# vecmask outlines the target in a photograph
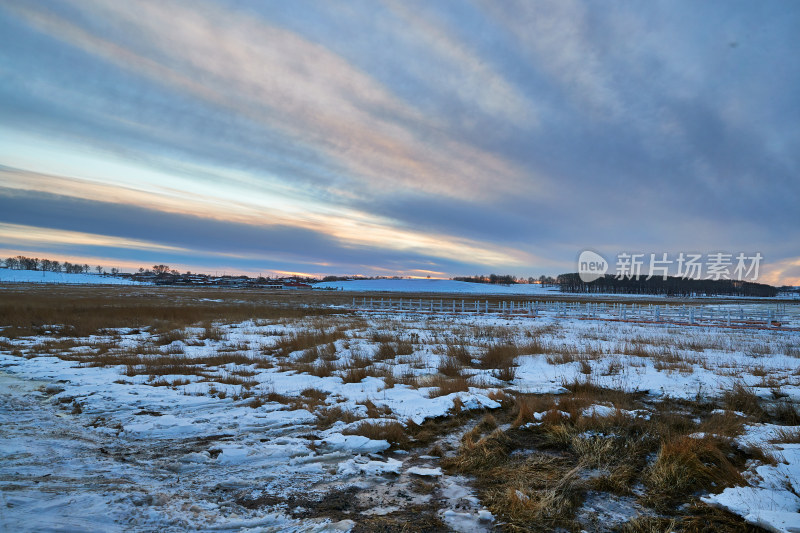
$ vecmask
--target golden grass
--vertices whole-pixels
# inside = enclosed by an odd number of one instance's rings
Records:
[[[761,404],[761,400],[751,388],[740,382],[736,382],[730,389],[725,391],[722,397],[723,405],[728,409],[734,411],[739,411],[754,417],[760,421],[765,419],[766,413]]]
[[[27,286],[23,289],[6,289],[0,305],[0,323],[3,327],[2,335],[11,338],[38,335],[85,337],[120,328],[138,329],[151,328],[164,332],[200,324],[241,322],[252,319],[275,319],[288,318],[297,319],[310,316],[328,316],[342,314],[342,311],[325,307],[307,307],[305,300],[309,303],[331,300],[332,296],[314,295],[268,295],[255,291],[198,290],[175,288],[164,289],[147,287],[137,288],[71,287],[67,286],[51,287]]]
[[[344,409],[338,406],[334,406],[327,408],[317,409],[314,414],[317,418],[316,424],[319,429],[328,429],[335,423],[340,421],[348,424],[363,419],[361,415],[350,410]]]
[[[730,441],[713,436],[704,436],[700,438],[683,436],[663,442],[654,463],[646,470],[643,478],[648,490],[647,502],[659,509],[668,509],[673,507],[675,502],[698,490],[720,490],[724,487],[739,484],[746,484],[739,471],[729,458],[734,449]]]
[[[468,433],[462,441],[462,445],[457,456],[443,459],[441,464],[445,468],[455,472],[473,474],[477,471],[489,469],[507,462],[510,449],[510,440],[502,430],[496,430],[488,435],[476,440],[474,434]]]
[[[463,376],[464,366],[457,358],[450,356],[442,357],[437,367],[438,372],[443,375],[452,378],[457,378]]]
[[[429,393],[429,397],[433,398],[447,395],[452,393],[468,391],[470,386],[468,378],[464,376],[450,377],[439,375],[436,375],[426,378],[425,386],[434,387]]]
[[[410,442],[409,438],[405,431],[403,425],[395,421],[379,422],[367,421],[363,421],[353,428],[349,428],[342,432],[343,434],[356,435],[360,435],[375,440],[385,440],[393,445],[401,447],[407,446]]]
[[[272,348],[273,352],[279,356],[286,356],[293,352],[315,348],[319,345],[332,343],[337,340],[346,338],[346,334],[344,328],[337,328],[325,329],[322,328],[318,329],[304,329],[292,332],[280,338]]]

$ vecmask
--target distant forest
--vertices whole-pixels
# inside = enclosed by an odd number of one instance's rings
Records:
[[[722,295],[760,297],[773,297],[777,295],[778,288],[765,284],[734,280],[716,280],[690,279],[679,277],[654,277],[648,280],[643,277],[636,279],[620,279],[616,276],[608,274],[594,281],[588,283],[581,280],[578,273],[570,273],[557,276],[557,281],[562,292],[590,293],[631,294],[646,294],[684,297],[704,295],[709,296],[718,296]]]

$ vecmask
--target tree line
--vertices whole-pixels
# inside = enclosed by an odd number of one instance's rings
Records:
[[[56,260],[33,258],[22,256],[7,258],[3,262],[6,268],[18,270],[26,270],[59,272],[72,273],[90,273],[91,267],[87,264],[74,264],[67,261],[61,262]],[[105,272],[102,266],[94,267],[98,274]],[[118,273],[117,268],[112,268],[110,273],[114,274]]]
[[[621,279],[614,275],[608,274],[591,282],[584,282],[577,273],[560,274],[557,279],[561,292],[662,295],[680,297],[703,296],[719,296],[724,295],[758,297],[774,297],[779,292],[777,288],[766,284],[734,280],[725,280],[695,279],[670,276],[665,279],[662,277]]]

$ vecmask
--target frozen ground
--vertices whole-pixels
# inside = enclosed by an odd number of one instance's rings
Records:
[[[739,385],[757,396],[794,405],[800,398],[798,335],[794,332],[668,327],[567,319],[369,314],[300,319],[255,320],[184,328],[174,337],[144,329],[120,329],[89,337],[68,339],[46,335],[0,339],[0,530],[106,531],[137,529],[187,530],[328,531],[367,527],[383,517],[430,516],[448,530],[483,531],[503,524],[480,499],[471,477],[443,469],[440,456],[453,457],[465,433],[477,420],[466,417],[463,427],[437,426],[437,435],[426,440],[413,428],[431,421],[440,424],[455,412],[499,412],[504,396],[566,393],[571,383],[592,381],[593,386],[643,395],[643,408],[626,410],[601,402],[583,408],[581,417],[647,419],[662,401],[693,401],[718,398]],[[744,432],[735,437],[742,449],[759,446],[777,459],[772,464],[750,461],[745,472],[747,484],[701,495],[704,502],[736,513],[749,522],[775,531],[800,531],[800,451],[791,441],[799,428],[749,420]],[[577,517],[590,530],[589,516],[617,525],[647,510],[634,495],[621,497],[589,492]],[[510,367],[479,362],[489,345],[518,345]],[[514,430],[519,435],[550,417],[570,415],[547,410],[531,415],[529,424]],[[396,422],[412,436],[404,444],[379,429]],[[463,346],[467,354],[463,369],[451,369],[452,346]],[[393,346],[394,353],[382,353],[383,345]],[[532,497],[519,492],[523,504]],[[165,374],[165,361],[175,369]],[[378,426],[377,435],[364,428]]]
[[[31,283],[54,284],[100,285],[145,285],[141,283],[122,278],[117,278],[110,276],[102,276],[98,274],[79,274],[59,272],[43,271],[20,270],[0,268],[0,283]]]

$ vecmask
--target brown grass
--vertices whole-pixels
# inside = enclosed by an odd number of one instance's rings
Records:
[[[740,382],[736,382],[731,389],[724,392],[722,399],[725,408],[734,411],[740,411],[753,417],[762,422],[766,417],[766,413],[761,404],[761,399],[754,393],[752,389]]]
[[[343,370],[340,375],[344,383],[358,383],[365,379],[369,374],[366,368],[349,367]]]
[[[476,440],[474,434],[468,433],[462,441],[462,445],[457,456],[443,459],[441,464],[445,468],[455,472],[473,474],[477,471],[489,469],[501,465],[507,461],[511,442],[504,432],[500,430],[496,430],[488,435]]]
[[[395,421],[379,422],[365,421],[360,423],[354,428],[349,428],[342,432],[343,434],[360,435],[375,440],[385,440],[394,445],[402,447],[408,445],[410,441],[403,425]]]
[[[439,373],[445,376],[453,378],[461,377],[463,374],[464,366],[457,358],[449,356],[442,357],[437,367]]]
[[[317,418],[317,428],[324,429],[330,428],[335,423],[340,421],[348,424],[362,419],[363,417],[352,411],[344,409],[338,406],[333,406],[329,408],[319,409],[316,410],[315,414]]]
[[[159,288],[51,287],[26,286],[21,289],[10,288],[4,291],[4,297],[0,303],[0,323],[3,329],[2,334],[10,338],[39,335],[82,337],[106,333],[119,328],[141,329],[155,326],[162,332],[189,327],[198,324],[231,323],[254,319],[298,318],[342,314],[341,310],[307,305],[302,299],[322,301],[323,297],[332,300],[335,296],[271,295],[268,300],[263,293],[243,291],[207,290],[200,294],[191,289],[172,288],[164,289]]]
[[[378,361],[384,361],[390,359],[394,359],[398,355],[397,346],[393,343],[384,342],[379,344],[374,355],[374,359]]]
[[[775,436],[769,441],[773,443],[790,444],[796,444],[800,443],[800,428],[781,428],[775,431]]]
[[[707,436],[700,438],[683,436],[665,442],[661,447],[655,461],[645,472],[644,481],[649,490],[647,501],[658,509],[669,509],[678,501],[698,490],[721,490],[725,487],[745,483],[739,471],[730,461],[729,456],[735,449],[729,441],[718,437]]]
[[[435,375],[427,379],[426,387],[435,387],[429,393],[429,397],[433,398],[446,395],[457,392],[464,392],[469,390],[469,384],[468,379],[464,376],[453,377],[451,378],[440,375]]]
[[[452,342],[447,344],[446,349],[446,358],[453,359],[458,362],[464,367],[472,365],[472,356],[466,343],[460,342],[454,343]]]
[[[321,344],[326,344],[334,342],[337,340],[346,338],[345,330],[341,328],[333,328],[328,330],[320,328],[321,329],[305,329],[293,332],[280,338],[272,349],[277,356],[284,356],[297,351],[313,348]]]
[[[498,369],[513,365],[515,359],[519,354],[519,349],[515,344],[506,343],[502,344],[494,344],[490,345],[480,358],[480,367],[486,369]]]

